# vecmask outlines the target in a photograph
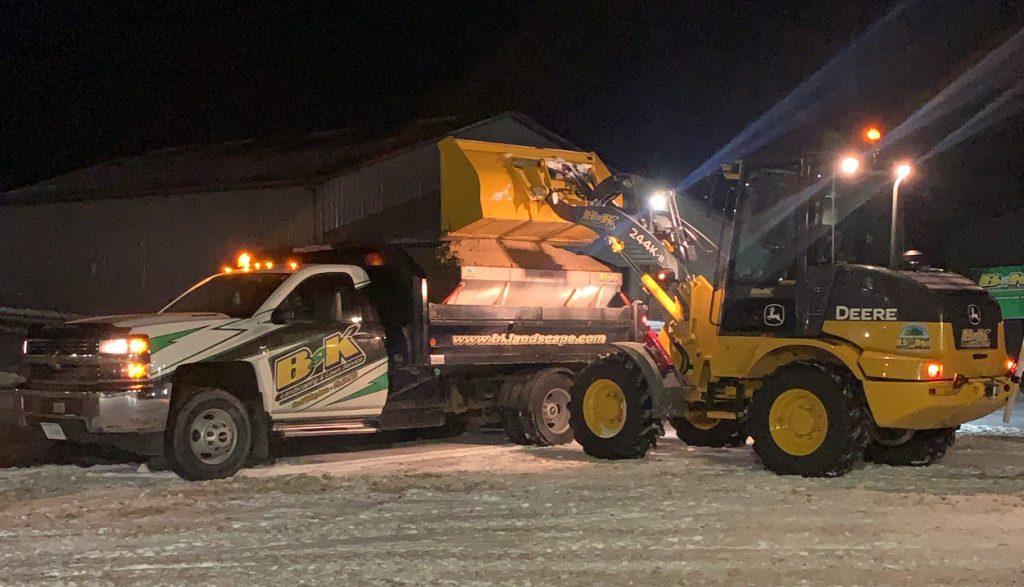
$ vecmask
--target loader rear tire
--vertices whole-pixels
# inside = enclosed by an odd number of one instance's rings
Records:
[[[903,443],[895,445],[873,442],[867,447],[866,460],[879,464],[894,466],[930,466],[943,458],[947,451],[955,442],[955,429],[946,428],[931,430],[921,430],[914,432],[912,436]]]
[[[754,393],[748,425],[754,443],[753,448],[765,467],[781,475],[800,475],[806,477],[836,477],[844,475],[863,459],[868,441],[868,412],[860,389],[855,380],[823,365],[805,363],[783,368],[766,377],[760,389]]]
[[[725,420],[705,417],[697,413],[669,419],[679,439],[689,446],[718,448],[742,446],[746,442],[747,434],[742,425],[737,420]]]
[[[654,414],[654,400],[641,368],[627,354],[615,353],[598,358],[579,373],[571,390],[570,419],[575,439],[587,454],[602,459],[641,459],[655,444],[662,425]]]

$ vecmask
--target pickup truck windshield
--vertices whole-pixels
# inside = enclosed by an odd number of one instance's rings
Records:
[[[291,274],[287,273],[236,273],[219,275],[192,290],[162,310],[161,313],[185,312],[220,313],[235,318],[250,318],[264,302]]]

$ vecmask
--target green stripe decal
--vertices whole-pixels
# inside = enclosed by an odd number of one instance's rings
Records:
[[[155,354],[180,339],[205,327],[195,328],[152,337],[150,339],[150,352]]]
[[[360,390],[333,402],[328,405],[333,405],[382,391],[388,389],[388,376],[386,372],[371,381],[367,386]]]

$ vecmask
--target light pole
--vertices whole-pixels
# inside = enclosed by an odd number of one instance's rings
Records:
[[[860,161],[859,157],[852,155],[848,155],[834,162],[831,180],[831,210],[832,214],[831,237],[831,264],[835,264],[836,225],[838,221],[836,201],[837,200],[836,177],[838,173],[842,173],[844,176],[851,177],[856,174],[860,166]]]
[[[899,204],[899,188],[903,180],[907,178],[912,172],[913,168],[909,163],[900,163],[895,170],[895,181],[893,185],[892,198],[892,210],[890,236],[890,254],[889,265],[891,269],[896,269],[898,256],[897,247],[898,220]]]

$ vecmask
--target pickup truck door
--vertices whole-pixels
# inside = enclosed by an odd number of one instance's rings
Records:
[[[285,321],[285,326],[270,335],[267,346],[269,351],[260,358],[258,367],[269,374],[270,388],[264,392],[272,394],[266,402],[273,416],[290,418],[369,417],[379,415],[386,400],[388,386],[387,361],[382,328],[366,298],[365,289],[356,288],[349,273],[334,272],[313,274],[295,286],[275,312],[276,319]]]

